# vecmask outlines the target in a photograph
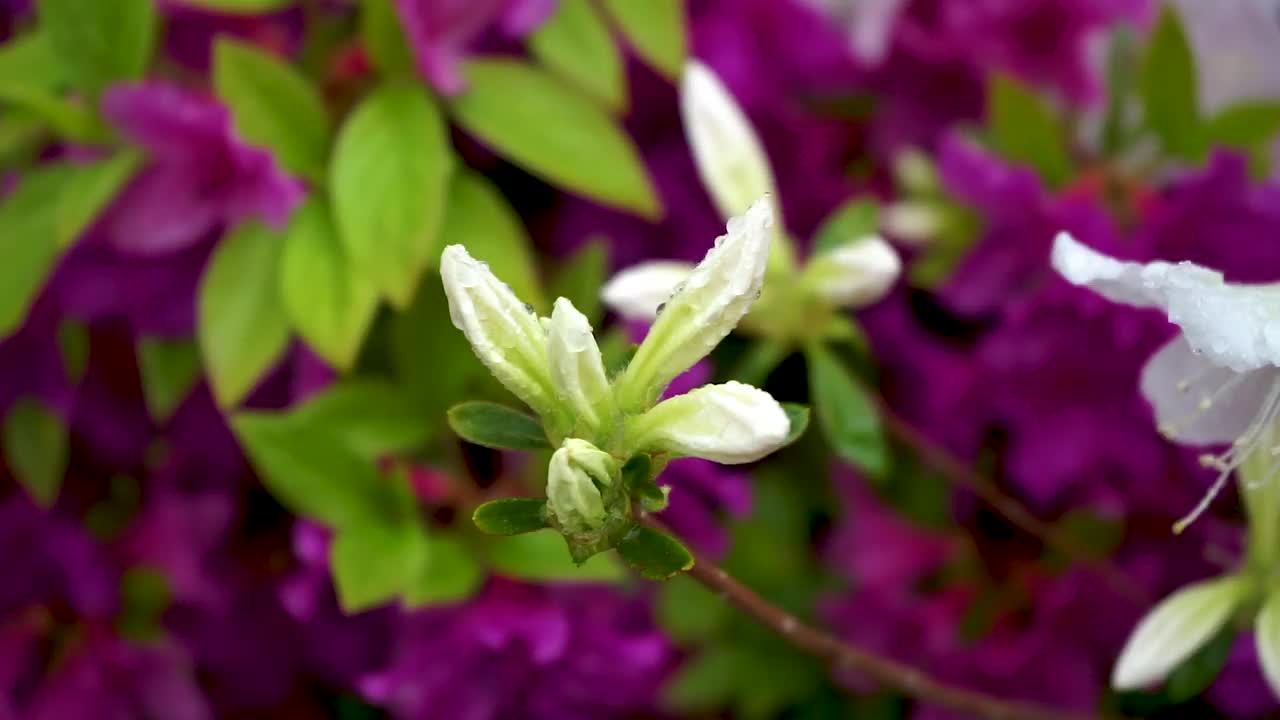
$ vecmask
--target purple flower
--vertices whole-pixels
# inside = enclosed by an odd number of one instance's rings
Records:
[[[465,90],[465,81],[461,74],[460,65],[473,44],[495,25],[508,37],[521,37],[536,28],[555,8],[556,0],[395,0],[396,8],[411,46],[419,71],[435,89],[445,94],[456,94]]]
[[[95,618],[107,618],[117,609],[117,574],[107,554],[79,523],[59,512],[46,512],[38,509],[18,491],[0,503],[0,561],[5,569],[5,582],[0,584],[0,615],[6,615],[31,606],[55,604],[67,604],[79,615]]]
[[[517,716],[531,720],[579,720],[632,717],[650,710],[653,696],[673,655],[664,637],[650,626],[644,601],[626,599],[605,588],[545,588],[494,579],[480,595],[461,607],[421,611],[406,617],[397,631],[390,665],[361,679],[360,691],[371,702],[388,709],[396,719],[487,720]]]
[[[1274,714],[1277,709],[1277,701],[1262,675],[1257,654],[1256,642],[1252,633],[1242,633],[1237,637],[1225,666],[1205,695],[1214,706],[1235,718],[1258,718]]]
[[[229,36],[248,41],[287,57],[293,55],[300,47],[305,27],[303,8],[295,7],[269,13],[237,14],[225,14],[186,4],[180,0],[160,0],[160,6],[165,18],[164,46],[170,57],[187,66],[202,72],[207,71],[211,64],[214,44],[219,36]]]
[[[102,112],[120,132],[149,151],[150,162],[101,219],[109,245],[124,252],[152,255],[188,250],[217,229],[254,216],[276,225],[283,224],[304,193],[302,185],[284,173],[267,151],[248,146],[235,135],[229,113],[220,104],[167,83],[153,82],[113,86],[103,95]]]

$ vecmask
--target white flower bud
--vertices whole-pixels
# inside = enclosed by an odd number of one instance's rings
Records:
[[[814,257],[805,268],[802,278],[803,285],[835,306],[857,308],[869,305],[883,298],[901,274],[902,264],[898,253],[879,236],[870,236],[843,245]]]
[[[735,327],[758,297],[763,284],[773,219],[770,200],[766,197],[760,199],[745,215],[729,220],[727,234],[718,238],[713,247],[666,303],[617,385],[616,397],[622,409],[629,412],[640,411],[655,402],[669,382],[705,356]]]
[[[570,438],[553,455],[549,466],[547,490],[547,506],[561,528],[572,533],[583,533],[601,527],[607,518],[600,488],[611,486],[618,471],[616,461],[609,455],[582,439]]]
[[[1122,650],[1112,675],[1112,686],[1119,690],[1140,689],[1162,680],[1176,667],[1193,654],[1221,629],[1247,594],[1249,583],[1241,577],[1232,576],[1193,584],[1164,599],[1141,620]]]
[[[774,193],[774,180],[765,152],[749,121],[728,90],[710,69],[696,60],[690,60],[686,66],[680,90],[680,108],[684,129],[693,153],[699,176],[723,217],[727,218],[742,214],[763,195]]]
[[[674,292],[693,270],[693,264],[675,261],[651,261],[641,263],[622,270],[607,282],[601,291],[601,298],[611,310],[626,319],[652,321],[657,315],[658,308],[668,300]]]
[[[914,247],[926,246],[935,240],[943,227],[943,221],[940,212],[928,203],[907,201],[892,204],[882,209],[881,230],[904,244]]]
[[[556,407],[548,366],[546,334],[537,315],[516,297],[511,288],[494,276],[485,263],[473,259],[462,245],[450,245],[442,252],[440,270],[453,324],[464,333],[478,358],[505,387],[540,414],[551,415]]]
[[[549,365],[558,399],[571,407],[578,420],[585,429],[598,430],[612,412],[611,391],[600,351],[587,318],[566,298],[560,298],[555,302],[548,330]]]
[[[737,464],[755,461],[773,452],[783,445],[790,430],[790,420],[781,405],[767,392],[743,383],[733,381],[723,384],[706,386],[663,402],[633,420],[628,429],[630,443],[642,450],[698,457],[726,464]]]

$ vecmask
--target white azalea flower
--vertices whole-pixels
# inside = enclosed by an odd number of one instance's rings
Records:
[[[606,512],[600,488],[612,485],[618,472],[617,464],[613,457],[585,440],[570,437],[553,455],[549,464],[547,491],[547,507],[561,528],[574,533],[585,532],[602,526],[606,519]]]
[[[674,292],[693,270],[694,264],[676,261],[647,261],[620,271],[602,287],[601,298],[609,308],[622,317],[631,320],[652,320],[657,317],[658,308],[669,299]]]
[[[1155,262],[1144,264],[1119,261],[1091,250],[1064,233],[1056,238],[1052,258],[1055,268],[1070,282],[1090,288],[1111,300],[1133,306],[1163,309],[1183,334],[1158,351],[1143,370],[1141,388],[1155,410],[1160,429],[1173,440],[1190,445],[1230,443],[1231,447],[1220,455],[1202,457],[1204,464],[1219,470],[1219,476],[1201,503],[1174,528],[1180,530],[1202,513],[1238,467],[1256,453],[1266,453],[1268,458],[1280,454],[1269,439],[1280,412],[1280,286],[1227,284],[1219,272],[1190,263]],[[1267,471],[1253,482],[1269,483],[1280,470],[1280,462],[1267,462]]]
[[[742,383],[732,381],[721,385],[709,385],[663,402],[639,417],[628,428],[632,442],[641,449],[695,456],[726,464],[753,462],[771,453],[784,443],[790,429],[790,421],[782,407],[767,392]]]
[[[862,307],[881,299],[896,282],[902,270],[902,262],[897,252],[881,238],[875,235],[850,242],[816,256],[805,267],[799,282],[833,305],[841,307]]]

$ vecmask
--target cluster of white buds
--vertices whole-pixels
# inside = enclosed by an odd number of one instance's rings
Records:
[[[757,134],[727,88],[711,70],[695,60],[687,64],[681,86],[680,106],[683,122],[701,181],[724,218],[741,214],[761,196],[776,197],[774,175]],[[761,303],[773,313],[783,306],[818,304],[833,308],[859,308],[877,302],[889,291],[903,270],[899,254],[877,234],[850,238],[842,245],[816,256],[797,272],[794,251],[781,222],[776,222],[768,267],[768,291],[786,301]],[[689,264],[670,261],[650,261],[627,268],[610,280],[601,295],[609,308],[630,319],[652,320],[663,302],[693,271]],[[786,307],[795,315],[805,314],[804,308]]]
[[[659,403],[667,384],[707,355],[738,324],[760,293],[768,260],[773,221],[772,201],[766,196],[728,223],[728,230],[668,298],[648,334],[622,373],[610,379],[588,320],[565,297],[557,300],[550,318],[540,318],[482,263],[457,244],[443,250],[441,272],[453,323],[464,332],[478,357],[499,381],[541,416],[546,433],[559,446],[550,463],[547,491],[548,518],[573,542],[597,549],[622,520],[630,521],[630,500],[619,470],[637,453],[662,458],[695,456],[728,464],[754,461],[783,446],[791,429],[788,414],[767,392],[736,382],[705,386]]]

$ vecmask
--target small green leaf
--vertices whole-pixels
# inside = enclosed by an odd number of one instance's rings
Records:
[[[360,11],[360,32],[363,43],[375,65],[381,72],[388,75],[409,73],[413,70],[415,63],[412,52],[403,31],[399,18],[393,5],[394,0],[362,0]]]
[[[1165,151],[1181,159],[1196,160],[1203,154],[1202,122],[1198,108],[1198,88],[1194,57],[1180,18],[1172,6],[1165,5],[1154,30],[1141,69],[1140,86],[1146,126],[1160,139]]]
[[[256,222],[249,222],[222,238],[208,265],[199,289],[197,334],[201,355],[217,404],[225,408],[236,406],[254,388],[265,373],[284,356],[289,341],[289,327],[279,295],[279,262],[283,241],[281,235]]]
[[[1066,131],[1057,118],[1033,90],[1007,75],[996,74],[988,95],[987,119],[989,130],[989,139],[994,149],[1006,159],[1033,167],[1050,187],[1060,187],[1071,178],[1072,166],[1066,145]]]
[[[59,324],[57,330],[57,341],[66,379],[73,385],[77,385],[83,379],[88,367],[90,347],[90,337],[85,324],[70,318],[65,318]]]
[[[604,0],[604,5],[636,52],[647,63],[670,79],[675,81],[682,74],[687,53],[685,10],[685,0],[649,0],[643,3],[632,0]]]
[[[478,445],[501,450],[542,450],[550,448],[545,432],[536,418],[502,405],[486,402],[467,402],[455,406],[448,411],[449,425],[460,438]]]
[[[330,547],[330,564],[340,605],[345,613],[356,613],[388,603],[402,593],[415,578],[415,574],[429,563],[430,548],[427,537],[419,524],[412,522],[360,524],[344,527],[335,536]]]
[[[341,437],[345,447],[370,460],[375,460],[387,454],[412,451],[422,445],[432,432],[431,424],[412,400],[397,386],[387,381],[367,378],[347,379],[331,386],[308,400],[290,414],[291,421],[301,426],[322,428]]]
[[[1205,130],[1206,140],[1210,145],[1223,146],[1247,150],[1270,144],[1280,132],[1280,102],[1257,101],[1235,104],[1226,108],[1208,120]]]
[[[626,578],[626,573],[620,563],[609,554],[596,554],[579,565],[573,561],[560,534],[551,529],[494,539],[490,546],[489,561],[494,572],[509,577],[538,582],[620,582]]]
[[[158,639],[163,631],[161,624],[161,616],[171,603],[172,595],[167,577],[162,571],[144,566],[135,566],[125,572],[120,581],[120,614],[116,620],[117,632],[131,640],[144,642]]]
[[[815,255],[835,249],[845,244],[877,233],[879,229],[879,206],[874,199],[861,198],[849,201],[837,208],[826,218],[814,237],[812,250]]]
[[[518,297],[538,308],[546,309],[547,304],[537,276],[535,260],[530,241],[519,216],[492,183],[478,173],[467,171],[456,176],[450,190],[442,235],[448,242],[463,244],[472,256],[487,263],[494,274],[510,286]],[[434,253],[429,261],[433,266],[438,262],[439,253]]]
[[[688,550],[676,539],[649,527],[639,525],[634,527],[622,537],[617,546],[617,551],[629,565],[644,577],[651,580],[666,580],[693,567],[694,559]]]
[[[554,298],[565,297],[594,325],[602,320],[603,308],[599,291],[607,279],[608,269],[608,253],[607,244],[602,240],[593,240],[584,246],[562,263],[551,284],[549,295]]]
[[[200,361],[198,349],[193,342],[184,340],[169,340],[157,338],[139,338],[137,345],[137,356],[144,397],[150,418],[157,423],[164,423],[169,419],[195,386],[200,376]]]
[[[204,8],[228,14],[256,14],[277,11],[297,4],[298,0],[184,0],[185,4]]]
[[[817,344],[806,349],[809,372],[810,393],[824,435],[837,454],[873,476],[880,477],[887,471],[888,455],[882,426],[875,405],[863,389],[829,351]]]
[[[639,499],[643,509],[648,512],[660,512],[666,508],[669,502],[669,488],[657,486],[656,479],[661,470],[648,454],[637,454],[627,461],[621,472],[623,482],[629,494]]]
[[[367,277],[356,270],[339,240],[329,209],[322,201],[312,199],[295,212],[286,234],[281,262],[280,287],[282,304],[292,326],[309,346],[337,369],[347,371],[354,365],[378,306],[377,292]]]
[[[483,569],[471,551],[455,538],[441,535],[428,536],[428,546],[423,565],[411,579],[404,592],[404,604],[410,609],[414,609],[458,602],[467,599],[477,591],[484,579]]]
[[[809,427],[811,411],[809,407],[793,403],[783,403],[782,406],[790,422],[790,426],[787,437],[782,447],[784,447],[797,441]]]
[[[217,95],[231,110],[238,133],[251,143],[268,147],[284,168],[309,178],[323,181],[330,133],[329,119],[322,99],[316,88],[292,66],[270,53],[250,44],[223,36],[214,45],[213,82]]]
[[[477,507],[472,516],[473,522],[481,532],[494,535],[516,535],[537,531],[548,527],[546,516],[546,504],[544,500],[525,498],[505,498],[487,502]]]
[[[517,60],[489,59],[469,61],[463,70],[469,90],[452,99],[450,107],[458,123],[470,133],[535,174],[572,192],[580,193],[603,204],[655,220],[662,215],[661,206],[636,146],[615,120],[585,96],[544,71]]]
[[[151,58],[156,37],[158,22],[154,0],[39,0],[38,7],[40,29],[46,33],[60,62],[79,87],[94,93],[117,81],[141,78]]]
[[[5,460],[14,476],[37,505],[46,509],[52,507],[56,501],[67,468],[69,451],[68,430],[62,419],[39,401],[31,398],[24,398],[14,403],[10,408],[3,425],[3,445]]]
[[[340,237],[352,263],[398,308],[411,302],[422,274],[439,253],[438,240],[444,217],[448,185],[454,164],[444,120],[423,87],[409,82],[391,82],[375,90],[352,112],[340,132],[333,153],[330,175],[334,212]]]
[[[560,0],[554,14],[529,37],[528,42],[533,55],[549,68],[580,88],[614,111],[624,111],[627,104],[626,77],[622,55],[611,34],[606,20],[591,0]]]

